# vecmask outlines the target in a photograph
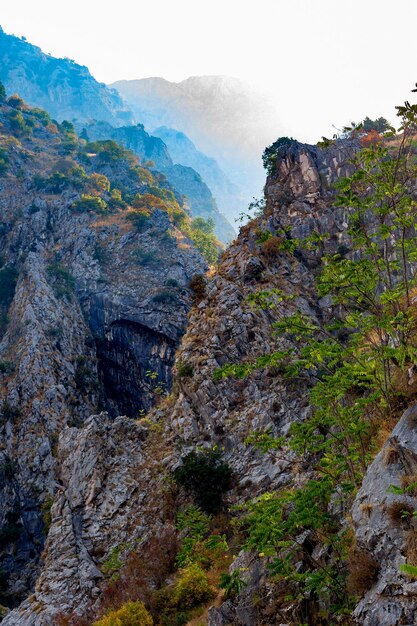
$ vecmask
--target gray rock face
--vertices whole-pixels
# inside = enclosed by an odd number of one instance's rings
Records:
[[[29,383],[22,375],[20,385],[29,385],[28,398],[35,397],[41,413],[29,418],[30,431],[19,425],[18,437],[27,437],[21,449],[26,467],[19,469],[18,484],[38,480],[40,485],[50,485],[50,493],[55,493],[42,567],[32,594],[5,618],[5,626],[53,626],[59,614],[93,615],[100,603],[103,566],[113,547],[140,543],[171,520],[166,485],[181,456],[197,446],[218,448],[234,472],[235,487],[227,494],[228,505],[243,501],[288,483],[297,485],[313,470],[295,464],[290,454],[273,450],[264,455],[245,440],[254,430],[284,436],[293,421],[306,419],[310,411],[306,381],[293,385],[272,368],[243,380],[214,380],[213,372],[224,363],[251,361],[267,352],[289,346],[287,339],[274,335],[272,325],[282,311],[282,303],[269,310],[258,310],[247,302],[247,295],[278,287],[295,297],[287,306],[300,307],[320,323],[333,314],[329,301],[319,299],[314,288],[314,276],[324,251],[336,251],[346,240],[347,213],[334,207],[330,183],[346,168],[344,152],[335,146],[329,150],[296,144],[281,154],[266,186],[267,207],[263,216],[243,228],[237,240],[224,254],[218,271],[207,284],[206,294],[191,311],[174,366],[174,394],[149,414],[147,420],[113,419],[103,413],[86,417],[89,406],[95,406],[93,389],[84,395],[76,417],[84,425],[68,423],[68,401],[59,400],[65,392],[54,378],[51,408],[44,418],[46,398],[29,386],[39,377],[36,367]],[[40,328],[44,317],[65,316],[64,342],[73,352],[90,355],[84,337],[91,331],[100,336],[105,357],[97,343],[92,351],[112,412],[140,401],[148,408],[145,384],[134,392],[135,360],[137,368],[155,355],[161,372],[169,372],[171,342],[178,346],[184,320],[179,306],[150,306],[156,288],[152,272],[140,277],[127,262],[131,233],[115,236],[114,225],[106,225],[99,235],[101,243],[109,238],[106,249],[112,255],[107,269],[85,262],[88,219],[67,223],[63,257],[71,259],[78,299],[57,309],[41,266],[40,277],[31,297],[30,288],[19,283],[12,307],[21,306],[28,288],[28,310]],[[415,506],[415,496],[398,496],[387,491],[391,485],[417,474],[417,440],[415,435],[415,408],[405,414],[369,469],[351,512],[358,546],[380,564],[378,578],[355,609],[356,622],[365,626],[413,624],[416,620],[415,583],[399,571],[400,564],[411,561],[415,525],[411,518],[406,523],[392,504],[401,499],[411,512]],[[208,626],[297,623],[291,603],[284,602],[282,590],[269,578],[265,560],[255,554],[241,554],[234,560],[230,571],[240,568],[246,583],[237,597],[209,610]],[[262,246],[259,232],[290,227],[290,236],[304,237],[314,231],[331,234],[324,250],[292,256]],[[155,275],[182,280],[198,260],[191,251],[176,252],[180,265],[173,267],[169,249]],[[51,376],[50,360],[56,353],[38,341],[32,354],[45,376]],[[1,494],[11,511],[17,493],[8,477]],[[5,425],[7,454],[13,456],[13,424]],[[37,454],[34,460],[28,455],[33,431],[45,433],[36,440]],[[13,314],[3,342],[23,318],[23,313]],[[54,304],[41,317],[35,294],[41,293],[42,312],[48,296]],[[14,382],[9,383],[10,405],[18,392]],[[54,455],[47,432],[55,424]],[[62,357],[57,366],[70,370],[68,359]],[[26,323],[28,341],[20,345],[36,344]],[[35,525],[30,510],[27,524]]]
[[[390,486],[400,487],[411,483],[417,475],[417,407],[413,406],[405,412],[381,450],[369,468],[358,493],[352,511],[352,517],[358,549],[372,556],[378,566],[378,573],[374,582],[356,607],[354,614],[357,624],[365,626],[393,626],[399,624],[413,625],[417,620],[417,582],[400,571],[400,565],[407,563],[416,564],[415,544],[417,531],[412,513],[417,507],[417,501],[413,491],[402,494],[390,493]],[[401,506],[406,513],[401,514]]]
[[[45,548],[44,568],[36,584],[35,593],[26,600],[19,609],[9,614],[4,621],[5,625],[25,624],[33,626],[44,624],[55,624],[58,615],[74,612],[82,616],[100,592],[98,585],[103,576],[96,563],[102,556],[99,551],[105,546],[113,547],[112,541],[116,535],[121,540],[135,541],[140,539],[144,529],[140,517],[134,516],[137,510],[144,511],[146,507],[145,497],[152,461],[143,449],[148,431],[131,420],[120,417],[112,421],[105,413],[88,418],[83,429],[64,428],[60,437],[58,452],[60,461],[58,473],[59,486],[51,512],[52,522]]]

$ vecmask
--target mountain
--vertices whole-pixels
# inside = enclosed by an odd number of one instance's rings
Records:
[[[110,85],[119,91],[136,115],[150,132],[161,126],[177,129],[187,135],[196,146],[205,153],[214,157],[229,179],[243,191],[246,203],[254,196],[259,197],[264,181],[261,157],[264,147],[273,141],[279,133],[278,114],[266,97],[237,79],[225,76],[194,76],[178,83],[171,82],[161,78],[149,78],[134,80],[121,80]]]
[[[167,146],[174,163],[191,167],[199,173],[207,184],[215,197],[220,211],[232,221],[238,216],[240,211],[246,208],[244,199],[239,196],[240,192],[237,186],[232,183],[220,168],[216,161],[198,150],[190,139],[183,133],[174,129],[163,126],[153,130],[153,135],[162,139]]]
[[[192,296],[189,284],[194,275],[203,273],[208,265],[192,243],[192,237],[205,235],[190,228],[191,220],[164,179],[140,164],[132,153],[110,141],[87,144],[79,141],[70,124],[56,125],[44,110],[30,108],[17,98],[12,98],[13,106],[0,99],[0,433],[0,603],[15,606],[33,589],[48,529],[52,500],[60,481],[57,445],[60,433],[68,428],[81,428],[87,416],[106,408],[113,417],[122,413],[136,418],[156,403],[160,389],[171,389],[174,352],[185,329]]]
[[[160,138],[149,135],[141,124],[134,126],[113,128],[110,124],[103,122],[92,122],[88,124],[77,124],[78,129],[84,129],[88,137],[93,140],[110,138],[131,150],[144,161],[152,161],[157,169],[166,175],[168,180],[179,193],[185,195],[193,217],[200,217],[213,220],[215,225],[215,232],[218,238],[225,244],[231,241],[235,236],[235,231],[225,217],[219,211],[210,189],[202,178],[199,172],[182,162],[174,163],[165,143]]]
[[[263,213],[242,228],[213,275],[203,277],[204,263],[175,227],[175,214],[152,212],[150,224],[136,216],[137,228],[126,217],[132,208],[103,213],[93,208],[80,213],[80,190],[59,176],[55,158],[68,158],[68,131],[35,124],[32,139],[9,128],[16,115],[4,105],[1,109],[3,159],[2,188],[2,281],[3,336],[0,346],[3,403],[2,414],[1,486],[3,599],[13,610],[5,611],[4,626],[42,626],[126,623],[141,615],[142,623],[159,625],[204,619],[209,626],[248,626],[309,623],[313,626],[333,624],[337,606],[339,624],[363,626],[412,624],[417,611],[415,584],[400,568],[414,557],[417,454],[414,366],[406,361],[402,391],[378,431],[379,412],[369,414],[371,433],[360,417],[373,398],[362,391],[368,382],[362,367],[374,366],[359,353],[377,341],[367,325],[367,341],[354,344],[352,379],[336,378],[336,399],[346,390],[348,396],[317,422],[311,399],[325,400],[332,367],[343,367],[349,333],[344,333],[343,305],[322,293],[327,283],[317,278],[334,263],[339,298],[355,296],[342,288],[350,268],[372,269],[375,264],[352,253],[349,225],[351,209],[337,203],[333,183],[352,172],[352,158],[360,147],[358,138],[315,147],[291,141],[279,147],[271,159]],[[132,164],[126,156],[111,163],[90,145],[71,154],[96,188],[104,175],[133,195]],[[346,317],[356,327],[371,320],[358,305]],[[368,280],[358,273],[360,303],[372,301]],[[291,358],[300,356],[302,369],[294,369]],[[372,233],[381,213],[367,221]],[[404,335],[404,316],[398,316],[399,330]],[[305,341],[314,330],[321,340]],[[187,283],[192,276],[193,307]],[[100,199],[110,200],[101,183]],[[34,115],[24,111],[26,126]],[[402,347],[392,344],[384,355]],[[369,445],[365,464],[361,451]],[[142,196],[149,184],[139,183]]]
[[[20,38],[5,33],[0,26],[0,79],[9,93],[18,93],[30,105],[46,109],[57,121],[79,119],[85,120],[97,119],[106,121],[116,126],[133,123],[133,116],[117,92],[96,81],[91,75],[88,69],[67,58],[59,59],[46,54],[39,48]]]
[[[179,193],[188,195],[191,212],[197,216],[214,219],[217,234],[225,244],[235,237],[234,229],[219,212],[210,190],[197,172],[189,170],[189,163],[174,163],[165,148],[158,140],[147,135],[142,127],[142,136],[139,140],[139,130],[133,123],[133,116],[116,90],[110,89],[93,78],[87,68],[79,65],[69,59],[58,59],[46,54],[39,48],[20,38],[6,34],[0,27],[0,78],[9,94],[18,92],[20,96],[32,106],[44,108],[58,121],[69,120],[76,121],[77,127],[81,129],[87,124],[91,124],[90,135],[101,139],[112,138],[121,142],[142,158],[154,160],[160,170],[173,180],[175,178]],[[116,127],[124,126],[124,131],[117,132]],[[128,125],[132,125],[132,130],[128,131]]]

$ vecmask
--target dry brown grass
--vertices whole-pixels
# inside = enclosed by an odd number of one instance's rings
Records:
[[[355,595],[362,596],[371,588],[376,581],[378,577],[379,566],[376,560],[369,552],[360,549],[355,545],[350,551],[348,560],[349,574],[347,582],[348,590],[355,594]]]
[[[407,532],[406,545],[406,553],[407,561],[410,565],[417,566],[417,532],[414,528]]]
[[[386,466],[388,466],[398,462],[399,458],[399,452],[398,447],[394,444],[389,444],[385,449],[383,455],[383,461]]]
[[[415,508],[405,501],[397,500],[390,505],[386,508],[386,512],[393,526],[405,528],[409,528],[413,517],[414,509]]]

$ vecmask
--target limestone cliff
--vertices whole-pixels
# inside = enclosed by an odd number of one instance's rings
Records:
[[[314,472],[314,462],[295,463],[293,456],[281,448],[264,454],[246,440],[255,430],[285,436],[290,425],[309,416],[308,378],[295,384],[284,378],[277,367],[253,373],[243,381],[232,379],[216,381],[212,374],[223,364],[251,361],[276,348],[288,347],[290,339],[274,334],[272,325],[285,304],[261,311],[251,306],[246,298],[258,290],[281,289],[294,297],[286,307],[298,307],[320,324],[335,315],[330,300],[317,297],[314,280],[324,253],[345,249],[348,212],[334,203],[333,181],[348,171],[347,153],[342,143],[323,148],[294,143],[282,149],[266,185],[266,206],[262,215],[242,228],[238,238],[224,254],[219,267],[189,314],[187,331],[179,345],[175,363],[173,393],[144,419],[136,420],[99,413],[86,418],[89,405],[84,401],[82,414],[71,422],[60,417],[59,401],[45,393],[32,404],[42,410],[26,430],[18,430],[19,441],[57,421],[53,455],[39,445],[35,462],[36,475],[48,475],[48,462],[55,468],[55,486],[50,525],[40,572],[32,594],[3,620],[6,626],[52,626],[63,613],[75,625],[77,617],[93,616],[103,605],[103,586],[109,555],[121,546],[146,552],[147,543],[156,535],[161,542],[165,533],[174,534],[175,510],[187,496],[172,489],[173,472],[188,450],[216,448],[233,471],[233,487],[227,494],[228,506],[288,484],[297,485]],[[379,561],[379,575],[354,611],[354,624],[375,625],[414,624],[417,604],[415,583],[407,581],[399,569],[408,549],[409,528],[400,521],[394,529],[386,512],[395,496],[387,493],[391,484],[398,485],[399,472],[414,475],[417,450],[414,433],[415,409],[411,409],[399,422],[386,445],[368,469],[351,514],[357,543]],[[276,624],[329,624],[320,617],[320,598],[291,599],[269,574],[266,560],[261,555],[241,552],[232,562],[231,571],[243,568],[246,583],[236,596],[209,609],[209,626]],[[9,315],[11,320],[4,341],[6,348],[14,327],[25,320],[25,346],[34,344],[32,317],[42,307],[42,322],[53,313],[35,295],[48,287],[40,279],[26,310],[15,316],[13,306],[21,306],[23,295],[18,286]],[[288,252],[265,244],[264,232],[279,233],[290,240],[301,239],[313,233],[328,234],[321,250]],[[92,355],[85,347],[82,317],[72,308],[64,332],[67,349]],[[108,297],[112,303],[105,311],[119,310],[126,276],[109,287]],[[85,244],[77,236],[76,258],[65,252],[78,284],[82,272],[77,272]],[[51,375],[46,358],[52,358],[50,345],[37,342],[37,365]],[[29,382],[21,380],[19,388],[10,378],[9,405],[13,408],[18,389],[21,394]],[[83,281],[76,301],[84,309],[90,293],[89,281]],[[157,318],[166,338],[169,334],[169,322],[175,310]],[[9,418],[5,430],[10,460],[14,459],[9,433],[14,432]],[[5,480],[5,499],[13,493],[14,477]],[[341,524],[351,520],[349,510],[339,514]],[[25,479],[33,481],[33,470],[27,461]],[[338,624],[352,624],[351,617],[337,616]],[[118,354],[130,352],[130,336]],[[414,497],[407,496],[405,504],[414,507]],[[130,298],[136,289],[142,284],[137,276]],[[122,388],[122,398],[127,395],[130,384]],[[124,405],[116,405],[115,413],[125,410]],[[29,438],[21,452],[27,456]],[[120,250],[114,243],[107,253]],[[155,331],[155,322],[147,328]]]
[[[0,333],[0,511],[1,537],[0,560],[2,572],[1,604],[17,605],[33,586],[48,529],[52,500],[59,486],[58,438],[67,426],[77,429],[97,410],[107,409],[111,415],[125,414],[135,418],[158,402],[158,388],[171,389],[174,353],[186,326],[187,313],[191,304],[190,279],[207,268],[203,259],[174,225],[163,202],[143,213],[133,211],[124,199],[140,196],[158,183],[149,171],[140,167],[132,154],[114,144],[106,146],[111,151],[88,155],[68,124],[58,128],[44,113],[34,112],[17,100],[18,109],[0,102],[0,153],[3,161],[0,182],[0,310],[1,314]],[[139,229],[134,217],[141,215],[146,217]]]

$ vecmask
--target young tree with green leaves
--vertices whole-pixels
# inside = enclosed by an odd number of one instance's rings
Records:
[[[292,586],[293,593],[315,603],[320,596],[321,605],[332,615],[349,613],[352,605],[345,583],[346,573],[347,535],[331,505],[337,500],[339,509],[348,510],[368,465],[376,451],[374,443],[379,423],[394,412],[398,398],[404,394],[406,370],[417,361],[416,319],[412,304],[417,275],[417,209],[415,182],[417,178],[417,159],[413,141],[417,116],[417,106],[407,102],[397,110],[402,123],[397,137],[392,128],[382,142],[355,152],[351,160],[351,174],[337,182],[337,204],[349,209],[349,227],[346,233],[346,253],[324,255],[316,285],[318,297],[328,296],[331,300],[334,314],[330,323],[319,323],[298,310],[282,315],[274,325],[275,332],[289,339],[288,349],[264,355],[252,363],[223,366],[214,375],[218,379],[231,375],[243,378],[256,369],[278,365],[285,378],[305,379],[308,383],[312,414],[307,420],[293,424],[288,438],[274,438],[268,433],[253,433],[247,442],[263,449],[288,447],[300,458],[309,458],[315,469],[302,487],[291,487],[275,493],[268,493],[244,506],[243,526],[247,534],[247,547],[274,557],[272,571]],[[269,309],[274,303],[289,301],[293,297],[276,289],[254,293],[250,299],[255,306]],[[297,242],[297,247],[311,247],[313,240],[309,239]],[[312,551],[316,545],[322,545],[323,551]]]

